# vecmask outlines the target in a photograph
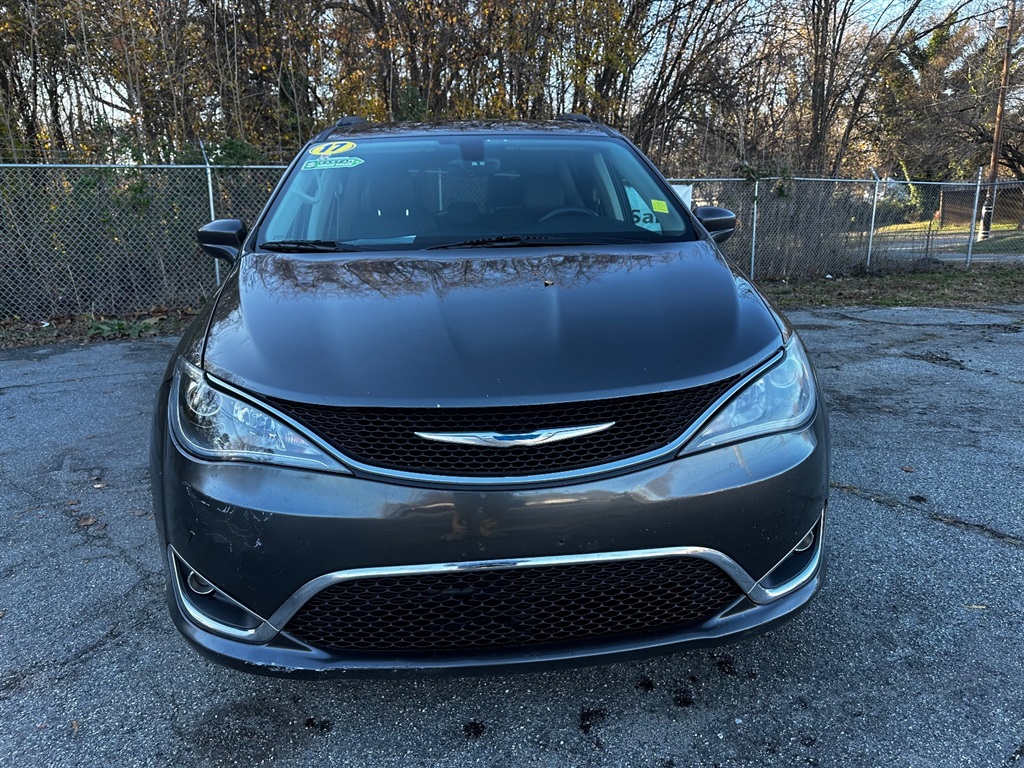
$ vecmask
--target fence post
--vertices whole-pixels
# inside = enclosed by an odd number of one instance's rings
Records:
[[[206,151],[202,140],[200,138],[199,142],[204,162],[207,180],[210,215],[211,221],[216,219],[213,184],[212,177],[212,171]],[[220,259],[214,259],[216,285],[220,285],[221,280],[220,271]]]
[[[755,279],[755,259],[757,236],[758,208],[759,192],[759,179],[755,178],[754,189],[752,219],[752,237],[750,259],[750,268],[749,272],[751,281]]]
[[[871,218],[866,261],[866,271],[870,271],[875,226],[880,183],[880,179],[872,166],[870,169],[875,180]]]
[[[980,192],[984,167],[979,167],[977,177],[975,196],[974,201],[971,220],[971,224],[966,257],[965,268],[969,269],[971,265],[972,255],[978,215],[978,207],[980,196]]]

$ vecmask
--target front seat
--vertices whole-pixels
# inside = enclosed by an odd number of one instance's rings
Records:
[[[369,180],[363,194],[362,212],[355,228],[358,238],[367,239],[397,238],[423,234],[431,228],[431,219],[420,203],[415,185],[408,174],[392,173],[384,173]]]

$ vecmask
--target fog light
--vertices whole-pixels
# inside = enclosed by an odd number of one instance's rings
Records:
[[[191,571],[187,578],[187,584],[190,590],[199,595],[205,596],[214,593],[214,586],[195,571]]]
[[[815,540],[814,530],[812,530],[798,543],[794,549],[795,552],[803,552],[809,549],[813,544]]]

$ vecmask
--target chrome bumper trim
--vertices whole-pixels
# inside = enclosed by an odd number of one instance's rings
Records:
[[[222,597],[259,620],[261,624],[254,629],[246,630],[216,621],[203,612],[189,599],[187,587],[182,580],[178,564],[190,569],[192,568],[172,547],[168,545],[168,566],[170,571],[172,591],[180,610],[188,619],[201,628],[213,633],[236,640],[251,643],[266,643],[273,639],[280,631],[274,626],[214,586],[214,590]]]
[[[184,615],[201,628],[223,636],[249,643],[265,643],[273,639],[310,598],[324,589],[342,582],[366,578],[383,578],[400,576],[447,573],[463,571],[513,569],[673,557],[702,559],[715,565],[734,581],[750,600],[759,605],[770,603],[795,591],[809,581],[819,569],[823,550],[824,511],[812,529],[817,531],[814,554],[807,566],[789,582],[774,588],[766,588],[752,578],[736,561],[719,551],[702,547],[675,547],[603,553],[535,557],[511,559],[351,569],[326,574],[309,581],[293,593],[268,619],[264,619],[217,589],[219,594],[261,621],[260,626],[249,631],[217,622],[199,610],[189,599],[176,564],[175,558],[186,568],[192,567],[169,546],[168,553],[175,597]]]
[[[763,587],[760,582],[747,593],[751,600],[759,604],[766,604],[783,597],[793,592],[811,579],[819,569],[823,555],[824,539],[824,522],[827,504],[818,520],[809,532],[815,532],[814,551],[807,565],[795,576],[789,581],[779,586],[772,588]],[[795,553],[799,543],[767,574],[760,581],[764,582],[789,557]]]

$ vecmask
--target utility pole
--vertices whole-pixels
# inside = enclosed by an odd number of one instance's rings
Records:
[[[978,236],[979,241],[990,237],[993,218],[996,192],[996,182],[998,175],[998,163],[1001,150],[1005,105],[1008,87],[1015,23],[1016,0],[1008,0],[1008,19],[1001,82],[998,98],[991,157],[988,172],[985,201],[982,210],[982,221]]]

